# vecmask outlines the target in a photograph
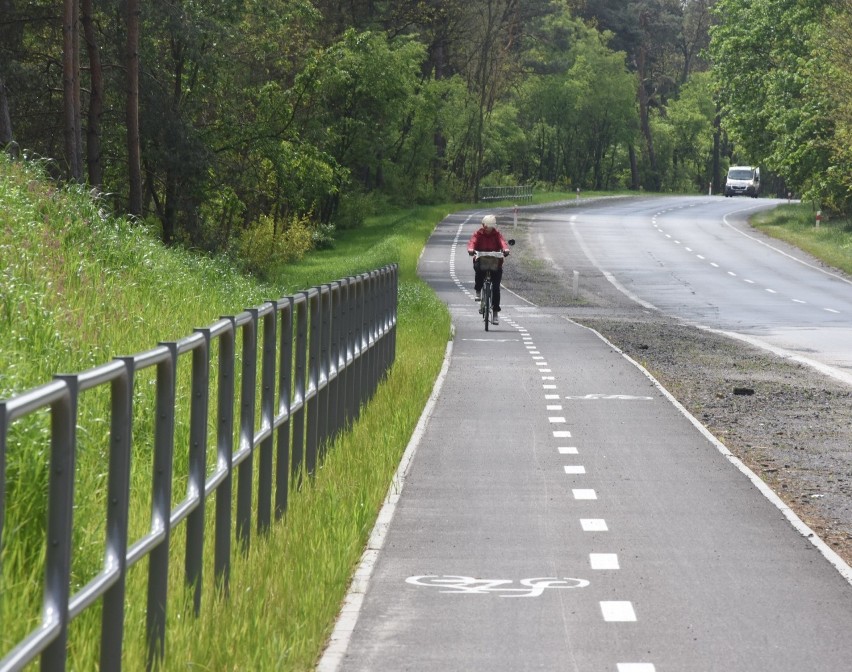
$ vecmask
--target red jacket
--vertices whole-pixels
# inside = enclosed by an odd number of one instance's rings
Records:
[[[501,251],[508,254],[510,247],[502,235],[496,227],[488,230],[481,225],[473,234],[468,241],[467,248],[468,254],[477,251],[483,251],[494,252]],[[501,258],[500,265],[502,267],[503,261]]]

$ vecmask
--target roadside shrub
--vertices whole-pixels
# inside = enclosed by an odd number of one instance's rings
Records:
[[[263,214],[241,234],[236,245],[238,263],[247,272],[261,278],[268,278],[277,267],[303,258],[314,246],[312,229],[306,218],[294,217],[280,228],[272,217]]]

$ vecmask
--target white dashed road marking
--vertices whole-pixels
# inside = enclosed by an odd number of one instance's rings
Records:
[[[589,557],[590,561],[590,566],[592,570],[616,570],[620,569],[619,561],[617,554],[611,553],[591,553]]]
[[[608,525],[604,519],[580,519],[582,529],[586,532],[604,532],[608,531]]]
[[[628,601],[601,601],[600,605],[604,620],[607,622],[635,622],[637,619],[632,603]]]

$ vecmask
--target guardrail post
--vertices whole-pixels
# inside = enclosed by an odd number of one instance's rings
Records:
[[[306,397],[307,412],[306,417],[306,469],[309,476],[314,476],[318,459],[318,445],[319,387],[321,363],[320,358],[320,351],[322,336],[322,301],[319,288],[314,288],[309,295],[309,321],[310,325],[308,347],[308,387]]]
[[[317,410],[317,438],[318,462],[320,463],[324,460],[325,454],[330,437],[330,409],[333,402],[331,395],[332,390],[331,385],[333,373],[332,366],[331,336],[332,322],[332,300],[333,284],[325,284],[318,288],[320,293],[320,308],[319,361],[317,388],[318,393]]]
[[[107,568],[116,567],[118,571],[118,579],[105,593],[103,598],[100,661],[100,671],[120,670],[123,640],[128,534],[130,476],[131,463],[134,373],[132,357],[123,357],[124,375],[111,382],[111,418],[109,472],[107,506],[107,543],[105,564]]]
[[[263,316],[263,338],[261,388],[261,418],[262,430],[268,434],[261,442],[259,448],[259,463],[257,527],[259,533],[266,533],[271,525],[273,464],[273,438],[272,428],[274,419],[275,373],[276,364],[275,359],[277,343],[277,316],[274,303],[270,302]]]
[[[276,478],[275,519],[280,519],[287,510],[288,501],[290,470],[291,384],[293,373],[293,297],[287,297],[276,303],[276,314],[280,313],[279,362],[278,389],[278,412],[283,419],[277,430]]]
[[[306,413],[308,330],[308,293],[303,292],[299,294],[295,304],[296,312],[296,326],[294,391],[292,409],[294,409],[292,420],[293,426],[291,474],[295,481],[295,486],[300,488],[306,450]]]
[[[51,447],[45,577],[44,610],[43,621],[46,625],[59,624],[58,633],[45,650],[41,659],[42,669],[61,672],[66,669],[67,642],[69,618],[70,576],[76,447],[76,432],[78,401],[77,375],[60,375],[55,377],[65,383],[69,392],[68,397],[51,406]]]
[[[242,545],[243,551],[247,552],[250,544],[251,530],[253,463],[253,446],[257,357],[257,327],[258,313],[257,309],[249,309],[247,312],[252,316],[242,326],[242,370],[240,400],[239,452],[241,459],[238,465],[237,488],[236,534]]]
[[[229,592],[232,517],[233,475],[233,443],[235,380],[235,322],[233,318],[221,318],[229,321],[229,327],[219,336],[219,360],[217,414],[217,468],[225,470],[225,475],[216,492],[215,519],[216,523],[214,571],[217,581],[226,596]]]
[[[148,670],[154,669],[157,660],[163,660],[165,634],[168,580],[170,528],[170,514],[172,487],[175,417],[175,402],[177,347],[176,343],[160,343],[169,350],[169,358],[157,365],[155,439],[153,463],[152,492],[152,515],[151,532],[161,538],[149,556],[148,599],[147,610]]]
[[[187,584],[193,589],[193,605],[196,616],[200,613],[201,601],[205,515],[205,501],[206,461],[209,389],[209,355],[210,329],[196,329],[203,337],[202,345],[193,349],[192,355],[189,454],[188,498],[198,501],[197,507],[188,515],[186,529],[185,570]]]
[[[347,413],[347,403],[348,381],[351,372],[349,368],[350,359],[348,354],[350,346],[348,321],[349,303],[349,279],[339,280],[339,288],[335,313],[335,331],[337,359],[337,409],[336,434],[348,428],[349,420]]]

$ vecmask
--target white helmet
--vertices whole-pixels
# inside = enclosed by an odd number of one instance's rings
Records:
[[[489,214],[483,217],[482,221],[482,225],[489,229],[496,227],[496,216]]]

